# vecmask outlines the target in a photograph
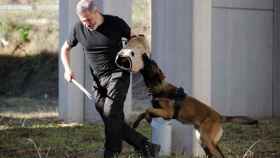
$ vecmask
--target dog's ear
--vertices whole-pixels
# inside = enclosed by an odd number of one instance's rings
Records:
[[[159,71],[159,77],[161,81],[165,80],[166,77],[160,68]]]
[[[142,58],[144,62],[148,60],[149,60],[149,58],[147,54],[145,52],[142,56]]]

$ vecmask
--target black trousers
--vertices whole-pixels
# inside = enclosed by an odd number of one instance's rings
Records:
[[[124,120],[124,114],[123,110],[124,106],[124,102],[127,94],[130,82],[130,74],[127,72],[115,72],[108,76],[99,77],[99,80],[102,86],[107,88],[107,93],[109,97],[102,97],[96,89],[94,91],[94,95],[96,99],[95,105],[97,110],[100,114],[103,120],[105,127],[105,152],[109,151],[113,153],[117,153],[121,152],[122,148],[122,142],[123,140],[137,149],[141,149],[143,142],[148,139],[142,135],[129,126]]]

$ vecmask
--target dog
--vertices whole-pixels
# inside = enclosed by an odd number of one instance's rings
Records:
[[[133,40],[134,45],[129,45],[124,51],[120,51],[119,54],[122,57],[118,59],[118,64],[123,66],[128,70],[133,70],[134,73],[137,70],[142,74],[145,83],[152,97],[152,107],[147,109],[147,110],[139,115],[133,125],[133,128],[137,128],[142,119],[146,119],[150,123],[153,117],[161,117],[168,120],[171,119],[175,119],[184,124],[193,124],[195,129],[200,133],[200,143],[206,154],[209,158],[213,156],[219,158],[223,158],[225,157],[218,145],[218,143],[223,133],[222,123],[229,122],[252,125],[253,124],[257,125],[259,121],[245,116],[223,116],[209,106],[195,98],[186,94],[183,89],[175,86],[165,80],[165,75],[159,67],[157,63],[148,56],[142,42],[137,43],[136,40],[142,41],[144,37],[136,36]],[[133,60],[139,60],[139,56],[141,56],[141,62],[138,61],[137,69],[133,65]],[[142,48],[142,50],[140,49],[136,50],[135,47]]]

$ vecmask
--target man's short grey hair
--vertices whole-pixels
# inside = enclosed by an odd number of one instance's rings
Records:
[[[94,1],[95,0],[80,0],[77,4],[76,9],[76,13],[79,15],[84,12],[87,11],[94,11],[96,9],[96,5]]]

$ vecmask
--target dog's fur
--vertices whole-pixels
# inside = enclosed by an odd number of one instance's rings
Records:
[[[209,106],[191,96],[187,96],[183,91],[183,89],[175,86],[165,80],[165,76],[162,71],[156,63],[156,62],[149,58],[145,52],[139,50],[133,53],[140,53],[142,58],[140,69],[141,74],[143,75],[144,81],[151,94],[153,98],[152,103],[153,107],[148,109],[143,113],[139,115],[133,125],[135,129],[144,118],[150,123],[153,117],[161,117],[165,119],[175,119],[185,124],[193,124],[196,130],[200,131],[200,139],[201,145],[209,158],[213,156],[220,158],[223,158],[224,156],[218,145],[217,145],[222,135],[223,131],[222,127],[222,123],[227,122],[234,122],[244,124],[257,124],[258,121],[245,116],[223,116],[221,115]],[[130,45],[127,49],[133,50],[137,45],[141,45],[144,43],[142,42],[137,43],[137,36],[134,40],[133,45]],[[143,40],[143,37],[138,37],[139,39]]]

